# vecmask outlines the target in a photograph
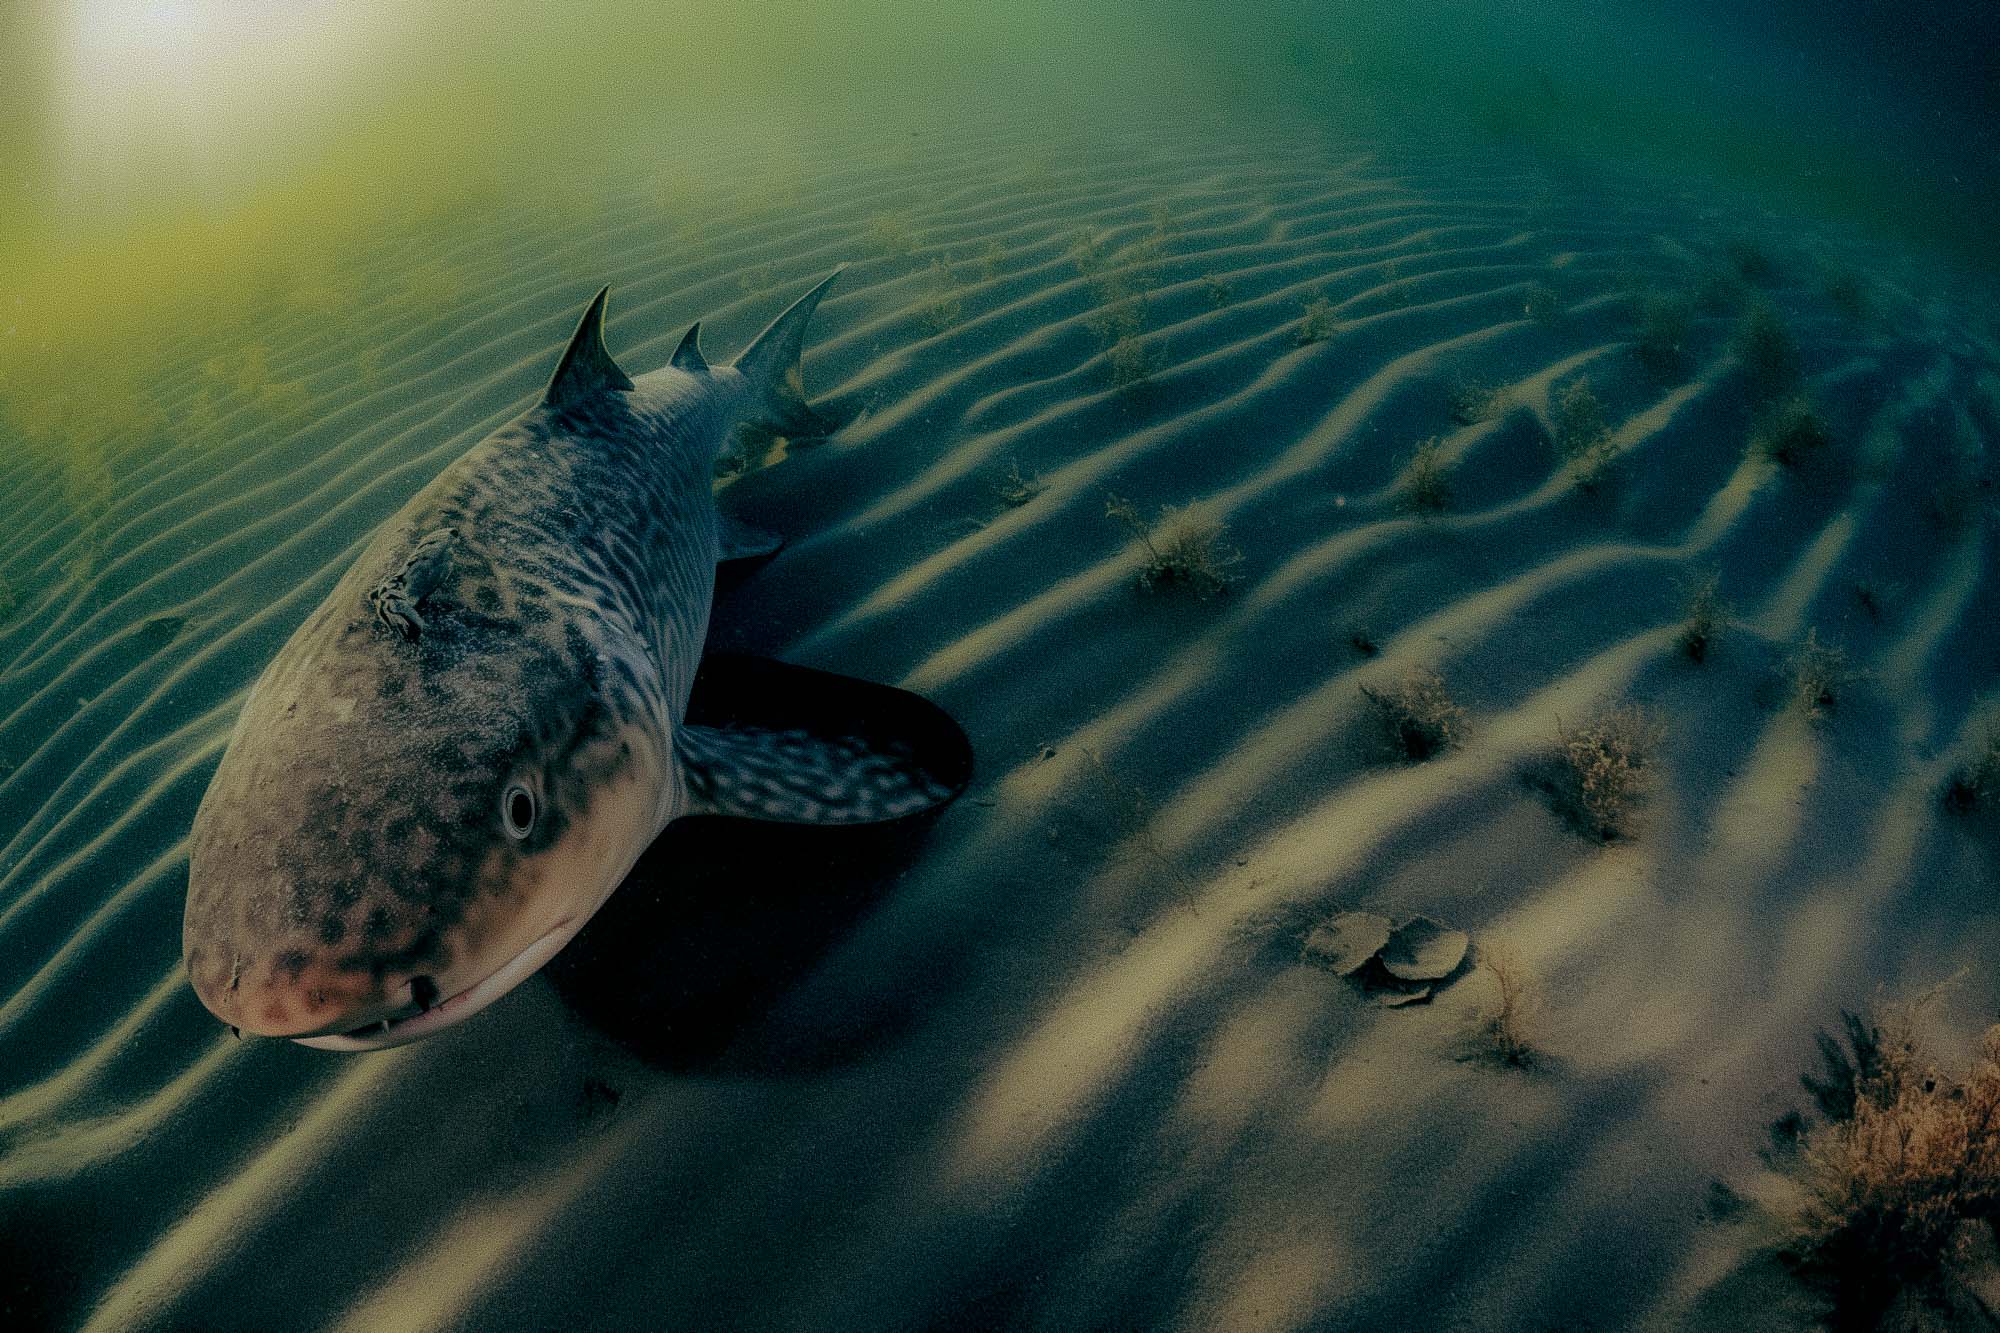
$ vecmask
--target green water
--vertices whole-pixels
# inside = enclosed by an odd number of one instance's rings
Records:
[[[490,4],[373,0],[27,0],[0,19],[0,1053],[0,1323],[32,1327],[1252,1327],[1428,1327],[1448,1286],[1463,1328],[1622,1327],[1714,1281],[1758,1241],[1709,1227],[1722,1175],[1756,1163],[1822,1028],[1875,992],[1968,975],[1960,1016],[1993,1012],[1993,447],[1999,408],[1990,14],[1951,6],[1416,3]],[[730,819],[675,825],[573,949],[487,1012],[399,1054],[336,1060],[281,1040],[235,1042],[194,996],[180,958],[189,826],[252,683],[385,519],[542,389],[591,292],[612,285],[607,346],[629,372],[659,367],[694,320],[717,363],[842,263],[806,342],[804,381],[830,439],[738,438],[717,468],[723,509],[787,538],[774,560],[724,577],[709,645],[897,684],[942,706],[975,742],[974,785],[933,824],[847,840]],[[1444,920],[1476,951],[1435,1002],[1396,1011],[1300,959],[1334,908]],[[1531,1072],[1459,1059],[1447,1022],[1479,1013],[1488,947],[1548,993],[1547,1061]],[[1558,758],[1624,749],[1635,811],[1564,811]],[[1986,799],[1985,825],[1938,797]]]
[[[0,34],[12,60],[0,122],[0,399],[17,459],[60,475],[62,498],[90,523],[111,499],[110,442],[139,435],[200,448],[218,437],[218,417],[243,404],[277,428],[300,423],[315,405],[304,385],[270,372],[267,340],[274,321],[306,319],[340,342],[357,379],[379,378],[384,355],[373,333],[386,294],[391,315],[450,318],[475,269],[460,240],[479,221],[523,209],[558,236],[636,188],[657,201],[659,225],[727,259],[727,218],[801,205],[800,185],[854,157],[915,168],[989,132],[1068,145],[1167,124],[1244,141],[1442,146],[1568,173],[1631,166],[1678,174],[1685,199],[1714,188],[1870,229],[1915,252],[1990,273],[1994,214],[1980,91],[1927,90],[1886,61],[1816,43],[1813,17],[1643,5],[1265,4],[1219,14],[1205,5],[1005,3],[944,9],[898,1],[710,6],[447,4],[49,0],[12,9]],[[198,352],[206,384],[173,421],[161,414],[158,389]],[[617,256],[575,254],[579,284]]]
[[[1063,133],[1160,115],[1247,133],[1296,126],[1415,128],[1590,161],[1662,160],[1902,227],[1991,261],[1991,88],[1924,87],[1867,50],[1823,50],[1815,14],[1641,4],[1267,3],[1217,12],[1205,5],[1003,3],[942,8],[899,1],[665,7],[591,0],[552,11],[536,4],[225,3],[221,0],[32,0],[11,12],[0,146],[8,161],[4,260],[30,337],[60,320],[83,329],[126,318],[117,293],[134,283],[213,296],[241,291],[248,270],[300,266],[389,215],[446,210],[481,190],[554,190],[642,173],[669,175],[690,148],[727,137],[743,171],[773,170],[828,124],[895,125],[940,138],[996,116]],[[1928,38],[1949,48],[1980,41],[1977,28]]]

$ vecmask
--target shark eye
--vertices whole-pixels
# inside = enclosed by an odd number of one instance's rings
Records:
[[[537,802],[533,793],[526,785],[515,783],[508,786],[502,796],[501,809],[503,824],[509,836],[518,841],[526,839],[532,830],[537,813]]]

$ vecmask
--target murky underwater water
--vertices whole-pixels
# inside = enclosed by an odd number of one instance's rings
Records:
[[[996,6],[954,17],[907,5],[511,8],[52,1],[9,16],[0,245],[0,1020],[0,1319],[29,1328],[1776,1328],[1934,1317],[1968,1329],[2000,1300],[1993,1218],[2000,899],[2000,605],[1993,449],[2000,427],[1990,16],[1942,7],[1698,13],[1669,6]],[[718,432],[700,464],[719,511],[784,544],[720,568],[690,724],[796,732],[764,777],[827,764],[813,730],[949,768],[928,699],[970,740],[970,782],[942,810],[854,827],[703,817],[673,823],[554,962],[460,1024],[379,1054],[230,1035],[190,985],[182,954],[193,820],[259,675],[426,484],[541,400],[586,303],[608,283],[607,354],[644,385],[698,320],[706,362],[725,366],[793,299],[845,264],[805,330],[801,388],[826,427]],[[379,733],[278,766],[308,807],[380,807]],[[357,864],[382,863],[447,801],[443,771],[407,824],[342,825]],[[561,561],[512,528],[446,578]],[[574,518],[619,510],[595,476],[555,507]],[[478,608],[439,584],[432,649]],[[816,798],[847,800],[860,761],[814,772]],[[335,954],[369,923],[332,885]],[[896,688],[882,693],[745,660],[753,656]],[[283,983],[278,954],[248,958],[250,986]],[[563,540],[588,552],[616,544],[578,518]],[[590,630],[599,591],[555,598]]]

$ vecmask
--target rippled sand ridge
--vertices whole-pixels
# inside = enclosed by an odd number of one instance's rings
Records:
[[[2000,351],[1991,296],[1862,240],[1648,178],[1318,136],[1251,141],[1150,132],[1070,140],[995,133],[843,153],[692,196],[648,181],[579,201],[488,200],[439,233],[413,222],[272,298],[125,398],[82,462],[17,400],[0,466],[0,1198],[0,1306],[27,1328],[1540,1328],[1807,1319],[1805,1298],[1758,1264],[1771,1238],[1754,1205],[1768,1123],[1798,1102],[1816,1031],[1874,992],[1963,976],[1964,1011],[1993,1013],[2000,834],[1940,802],[2000,672],[1993,445],[2000,436]],[[897,684],[938,700],[972,736],[979,768],[967,795],[919,828],[779,831],[714,822],[673,829],[565,957],[476,1020],[412,1047],[356,1058],[230,1036],[195,1001],[179,961],[188,826],[250,683],[380,522],[449,461],[532,401],[590,293],[611,283],[610,347],[635,372],[662,363],[693,319],[718,359],[842,261],[808,341],[805,380],[838,431],[824,442],[755,441],[717,477],[723,506],[789,539],[775,560],[722,583],[712,645]],[[1424,1003],[1401,1007],[1300,957],[1313,926],[1342,909],[1466,930],[1470,956]],[[1616,826],[1596,826],[1565,796],[1560,747],[1621,706],[1641,707],[1658,737]],[[1378,702],[1429,672],[1455,709],[1451,742],[1420,762],[1384,752]],[[1181,506],[1217,581],[1158,576],[1118,501],[1142,528]],[[1492,1058],[1497,959],[1539,1000],[1526,1068]],[[1698,661],[1686,648],[1689,598],[1712,579],[1714,622]]]

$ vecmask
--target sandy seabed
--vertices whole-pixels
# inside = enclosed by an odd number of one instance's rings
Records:
[[[859,153],[669,217],[656,190],[613,191],[568,215],[522,206],[468,214],[455,248],[414,257],[392,236],[350,277],[378,353],[365,367],[311,310],[278,311],[259,332],[272,376],[311,395],[289,425],[232,405],[204,449],[129,439],[112,456],[116,494],[87,532],[52,474],[0,463],[1,572],[21,596],[0,634],[0,1299],[15,1327],[280,1329],[831,1328],[1808,1328],[1813,1306],[1770,1260],[1785,1183],[1761,1152],[1839,1009],[1964,973],[1952,1003],[1967,1028],[1996,1011],[2000,834],[1937,799],[2000,667],[1991,446],[2000,435],[2000,365],[1991,299],[1886,247],[1669,182],[1420,147],[1121,135],[1091,143],[996,136]],[[777,559],[723,583],[714,643],[920,690],[959,718],[979,754],[973,788],[935,819],[881,830],[780,830],[702,821],[674,828],[564,958],[481,1017],[420,1045],[356,1058],[229,1036],[198,1005],[178,963],[187,827],[249,683],[378,524],[446,463],[530,401],[592,289],[613,284],[609,345],[630,370],[651,369],[697,317],[712,356],[730,355],[787,299],[847,260],[809,338],[805,378],[839,432],[726,482],[723,505],[790,538]],[[1473,958],[1428,1004],[1395,1010],[1299,957],[1309,927],[1338,909],[1435,917],[1472,934]],[[1665,735],[1623,837],[1586,837],[1543,788],[1557,737],[1626,702],[1652,709]],[[1198,503],[1244,557],[1219,596],[1140,586],[1141,548],[1104,512],[1111,493],[1139,508]],[[1785,466],[1751,449],[1763,384],[1738,335],[1760,303],[1778,314],[1829,439]],[[1383,758],[1366,694],[1433,670],[1465,714],[1463,743],[1422,764]],[[1525,1070],[1484,1058],[1494,956],[1511,959],[1542,999]],[[1809,635],[1847,655],[1831,708],[1816,722],[1792,703],[1786,670]],[[1725,611],[1704,662],[1679,650],[1686,587],[1714,573]],[[1578,380],[1599,407],[1590,486],[1557,447]],[[191,347],[164,413],[186,416],[214,349]],[[1416,449],[1434,438],[1440,504],[1412,505]],[[417,264],[443,299],[421,309],[398,279]]]

